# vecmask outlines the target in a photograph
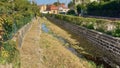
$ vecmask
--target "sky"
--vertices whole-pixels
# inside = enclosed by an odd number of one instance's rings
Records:
[[[51,4],[57,1],[57,0],[35,0],[35,1],[38,5],[45,4]],[[72,0],[59,0],[61,3],[65,3],[66,5]]]

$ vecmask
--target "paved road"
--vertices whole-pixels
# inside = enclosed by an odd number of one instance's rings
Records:
[[[34,22],[31,29],[29,29],[31,30],[27,32],[25,37],[24,40],[24,41],[20,50],[21,60],[21,68],[41,68],[41,57],[40,59],[41,53],[40,55],[41,51],[41,50],[39,46],[40,32],[40,28],[39,19],[37,19],[32,22]]]

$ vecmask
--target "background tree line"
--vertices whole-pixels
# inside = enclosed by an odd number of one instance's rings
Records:
[[[88,15],[102,16],[113,17],[120,17],[120,0],[116,0],[114,1],[100,2],[101,3],[95,2],[94,2],[87,4],[87,7],[86,5],[87,9],[88,10],[86,10]]]
[[[72,8],[70,11],[73,10],[75,11],[76,10],[78,15],[82,13],[85,14],[95,16],[99,16],[112,17],[120,17],[120,8],[119,10],[120,4],[120,0],[100,0],[99,2],[93,1],[95,2],[84,3],[84,2],[81,4],[76,5],[71,1],[68,5],[69,8],[73,7]]]

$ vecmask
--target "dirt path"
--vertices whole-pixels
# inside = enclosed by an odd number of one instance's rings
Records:
[[[21,68],[42,68],[41,61],[41,57],[40,59],[41,53],[40,55],[41,50],[39,46],[40,32],[40,28],[39,19],[36,20],[35,19],[32,27],[30,30],[31,31],[28,31],[24,39],[24,41],[20,50],[21,60]]]

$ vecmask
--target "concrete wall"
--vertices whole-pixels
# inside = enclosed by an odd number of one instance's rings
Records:
[[[76,34],[81,36],[81,35],[85,37],[88,41],[92,42],[94,45],[95,46],[102,51],[104,55],[103,54],[103,59],[109,64],[114,67],[120,66],[120,39],[107,35],[100,32],[95,31],[93,30],[87,29],[83,27],[77,26],[79,25],[70,24],[69,22],[63,21],[57,19],[51,18],[53,17],[48,17],[49,20],[54,21],[52,22],[59,24],[57,25],[61,25],[72,32]]]

